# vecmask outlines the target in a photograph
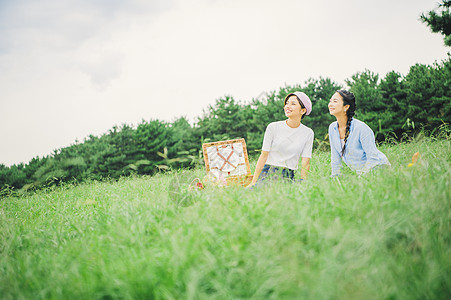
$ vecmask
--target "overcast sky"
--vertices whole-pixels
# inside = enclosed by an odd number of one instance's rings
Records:
[[[419,21],[420,14],[437,7],[437,0],[276,0],[272,1],[258,0],[128,0],[0,0],[0,162],[9,166],[50,154],[56,149],[67,146],[92,134],[99,136],[114,126],[123,124],[136,125],[143,120],[157,119],[171,121],[184,115],[192,122],[219,97],[230,95],[240,101],[248,101],[264,92],[276,90],[286,84],[302,83],[309,78],[328,77],[341,84],[353,74],[366,68],[383,76],[392,69],[405,75],[414,63],[431,64],[446,58],[449,49],[443,45],[443,36],[431,33],[427,26]]]

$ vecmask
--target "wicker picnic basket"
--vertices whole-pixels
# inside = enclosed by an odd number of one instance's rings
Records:
[[[202,144],[203,153],[207,174],[211,174],[219,180],[224,182],[227,185],[239,185],[246,186],[252,181],[252,177],[248,157],[246,145],[244,138],[238,139],[206,143]]]

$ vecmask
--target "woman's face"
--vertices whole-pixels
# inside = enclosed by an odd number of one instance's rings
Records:
[[[301,107],[301,106],[296,96],[293,95],[288,98],[286,102],[284,107],[285,115],[289,118],[301,118],[301,117],[306,111],[306,109]]]
[[[337,92],[335,93],[334,93],[329,102],[328,106],[330,114],[337,117],[337,116],[341,116],[346,115],[346,111],[349,107],[349,105],[343,105],[343,99],[341,95]]]

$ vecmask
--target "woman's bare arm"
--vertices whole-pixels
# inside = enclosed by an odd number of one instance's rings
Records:
[[[252,182],[247,186],[249,187],[255,185],[262,170],[267,160],[269,153],[268,151],[262,151],[258,160],[256,166],[254,173]]]
[[[308,174],[310,167],[310,158],[307,158],[303,157],[301,163],[301,173],[300,178],[304,180],[307,179]]]

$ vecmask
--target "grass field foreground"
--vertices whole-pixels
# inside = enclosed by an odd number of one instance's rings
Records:
[[[128,177],[115,182],[94,182],[45,190],[20,197],[7,197],[0,200],[0,299],[301,299],[451,299],[451,240],[450,171],[451,153],[450,140],[420,137],[411,142],[380,147],[392,164],[391,168],[378,170],[361,178],[349,172],[338,179],[330,179],[330,154],[325,152],[314,153],[309,181],[295,184],[279,182],[253,190],[236,187],[225,188],[211,187],[199,192],[191,192],[187,205],[177,205],[172,193],[174,178],[192,178],[204,176],[204,168],[147,177]],[[417,163],[410,168],[411,156],[419,150],[421,156]]]

